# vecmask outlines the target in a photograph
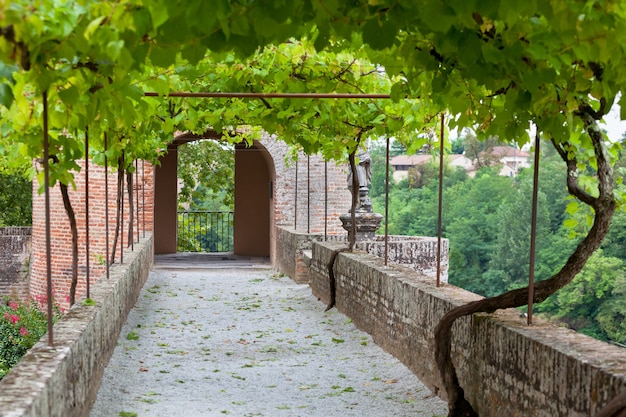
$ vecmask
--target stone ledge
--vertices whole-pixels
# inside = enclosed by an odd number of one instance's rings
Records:
[[[102,374],[116,345],[121,328],[147,277],[153,260],[153,241],[150,235],[135,245],[135,252],[125,251],[124,265],[116,264],[111,267],[109,280],[103,277],[92,286],[90,297],[96,302],[96,306],[85,306],[80,299],[54,327],[54,347],[49,347],[46,334],[0,382],[0,415],[7,417],[71,417],[88,416],[96,396]]]

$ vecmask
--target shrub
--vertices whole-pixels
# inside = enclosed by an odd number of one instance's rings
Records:
[[[47,316],[38,303],[34,301],[27,303],[23,303],[12,301],[6,299],[0,305],[0,380],[4,377],[13,366],[17,364],[22,357],[47,331]],[[60,317],[61,313],[58,307],[54,307],[54,322]]]

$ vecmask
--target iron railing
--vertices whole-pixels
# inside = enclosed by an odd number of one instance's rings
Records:
[[[230,211],[178,211],[178,237],[177,250],[180,252],[232,252],[234,239],[233,234],[233,224],[234,212]]]

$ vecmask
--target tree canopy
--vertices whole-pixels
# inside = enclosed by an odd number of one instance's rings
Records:
[[[82,0],[2,1],[0,19],[0,101],[3,111],[3,137],[19,138],[18,154],[30,158],[41,153],[41,94],[46,90],[53,104],[50,119],[55,154],[62,155],[58,178],[64,180],[81,148],[75,145],[88,125],[94,132],[111,131],[117,138],[111,153],[120,148],[137,157],[151,157],[176,129],[195,130],[210,126],[260,125],[270,131],[284,132],[290,126],[290,139],[309,152],[324,150],[327,157],[342,155],[347,144],[327,139],[353,137],[339,126],[355,122],[354,115],[372,113],[361,127],[376,126],[378,135],[407,128],[420,129],[434,115],[448,111],[450,127],[478,126],[481,136],[495,135],[522,143],[527,141],[529,122],[537,124],[547,137],[569,142],[574,148],[591,146],[583,135],[585,113],[599,120],[619,96],[624,80],[624,5],[617,0],[604,3],[569,1],[480,2],[467,0],[410,2],[374,1],[353,3],[300,1],[218,1],[210,8],[200,1],[179,4],[160,0],[103,2]],[[268,102],[234,100],[205,103],[147,98],[142,95],[148,90],[166,94],[171,91],[249,91],[390,92],[395,101],[368,103],[282,100],[268,108]],[[317,125],[323,144],[318,144],[303,126]],[[334,114],[344,117],[339,125],[324,119]],[[333,126],[333,132],[324,131],[320,125]],[[362,77],[373,71],[382,77]]]

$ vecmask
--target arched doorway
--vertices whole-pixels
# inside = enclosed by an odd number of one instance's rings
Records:
[[[252,146],[240,145],[235,146],[235,176],[234,253],[238,255],[267,257],[271,255],[271,231],[274,223],[272,218],[273,208],[273,185],[274,172],[272,158],[268,151],[257,141]],[[202,139],[216,139],[216,135],[209,133],[201,136],[189,134],[179,135],[168,147],[168,152],[160,160],[160,164],[155,168],[154,221],[154,240],[155,254],[171,254],[177,252],[177,203],[178,147],[189,142]]]

